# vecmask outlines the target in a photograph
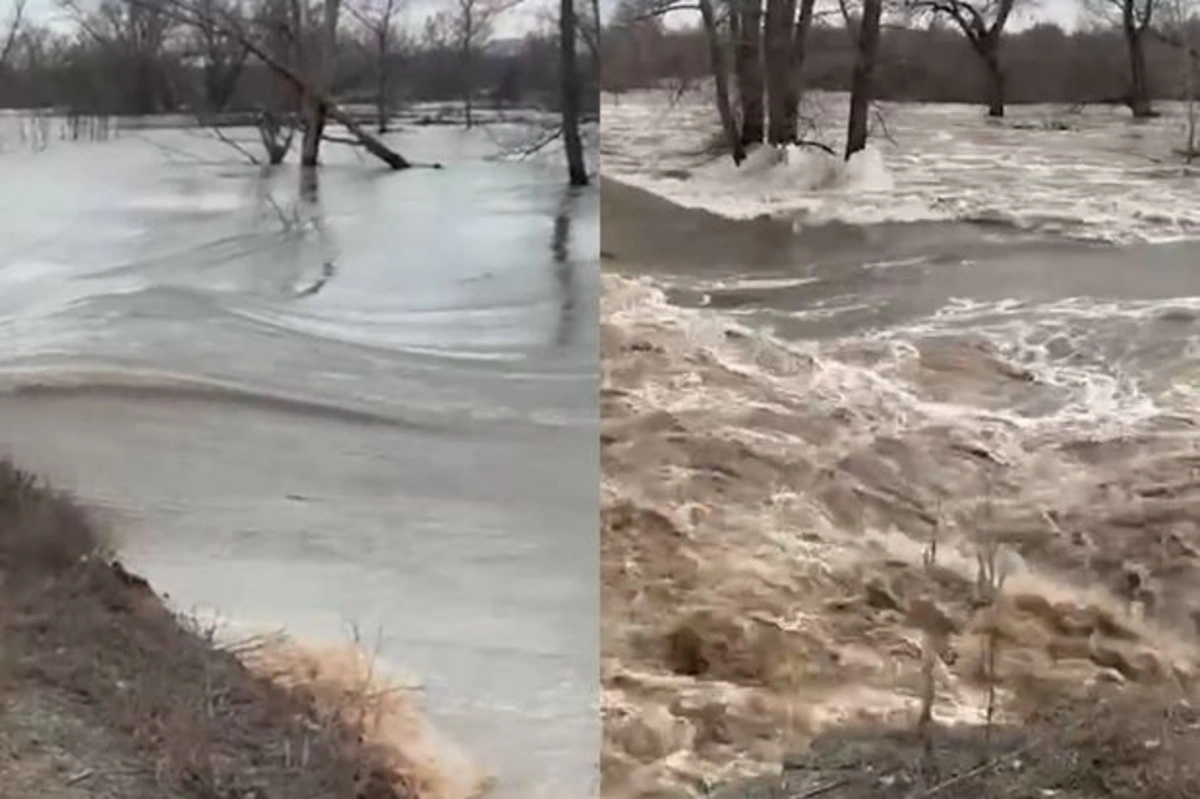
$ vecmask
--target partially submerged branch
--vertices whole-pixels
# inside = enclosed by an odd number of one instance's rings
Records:
[[[368,132],[334,102],[331,97],[270,51],[267,46],[259,42],[231,15],[220,9],[209,11],[197,8],[184,0],[161,0],[161,5],[153,5],[164,9],[182,23],[203,29],[214,30],[233,39],[303,95],[312,98],[321,106],[328,117],[341,125],[370,153],[393,169],[404,169],[411,166],[407,159],[389,148],[380,140]],[[130,0],[135,3],[148,4],[153,0]]]

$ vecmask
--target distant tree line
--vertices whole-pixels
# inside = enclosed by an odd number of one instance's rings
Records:
[[[1010,103],[1128,103],[1131,99],[1130,59],[1126,52],[1125,37],[1119,26],[1108,26],[1068,33],[1055,24],[1046,23],[1006,33],[998,58],[1004,75],[1003,101]],[[989,75],[979,67],[980,57],[962,32],[945,25],[907,27],[881,25],[873,92],[878,100],[979,103],[987,98]],[[709,50],[702,30],[669,30],[651,18],[610,33],[604,44],[602,87],[608,92],[659,85],[662,81],[693,82],[711,75]],[[815,22],[808,33],[799,84],[810,90],[849,91],[856,57],[854,39],[841,22]],[[1147,37],[1144,47],[1147,96],[1151,99],[1185,99],[1187,88],[1178,48],[1156,37]]]
[[[1019,0],[837,0],[836,5],[808,0],[620,0],[603,45],[603,87],[613,92],[657,84],[672,77],[681,88],[703,77],[713,78],[713,97],[729,154],[737,165],[759,144],[813,146],[832,151],[827,144],[805,139],[798,120],[802,92],[814,89],[850,91],[844,154],[847,160],[867,146],[872,102],[879,100],[981,102],[991,117],[1002,117],[1009,102],[1123,103],[1137,119],[1155,116],[1152,100],[1167,97],[1188,102],[1187,161],[1196,157],[1196,89],[1200,75],[1199,18],[1194,0],[1086,0],[1085,9],[1094,27],[1073,34],[1049,23],[1014,32],[1010,24]],[[665,27],[663,17],[685,11],[698,11],[698,26],[684,29]]]
[[[270,65],[250,56],[244,44],[218,26],[185,24],[173,4],[141,0],[103,0],[86,6],[70,1],[62,5],[75,24],[67,32],[36,24],[26,16],[7,29],[0,11],[0,49],[13,31],[8,53],[0,62],[0,108],[63,108],[83,114],[136,115],[177,112],[211,114],[291,109],[294,92]],[[534,106],[557,111],[562,89],[558,32],[550,19],[544,30],[517,40],[495,40],[484,0],[462,0],[430,18],[422,30],[406,31],[395,17],[400,8],[398,0],[370,0],[354,5],[348,0],[334,27],[326,89],[342,103],[378,104],[381,119],[406,103],[451,100],[490,107]],[[299,47],[292,39],[308,39],[309,51],[319,52],[321,6],[299,10],[294,0],[253,0],[249,3],[195,0],[186,9],[229,18],[282,54]],[[595,88],[597,79],[590,59],[580,59],[581,84]],[[468,4],[476,27],[465,35],[460,28],[461,4]],[[595,110],[595,91],[582,91],[584,115]],[[311,24],[288,25],[294,15],[315,21]]]

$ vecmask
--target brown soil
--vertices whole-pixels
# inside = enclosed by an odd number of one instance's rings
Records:
[[[123,799],[418,799],[416,790],[390,766],[395,757],[365,742],[364,731],[323,707],[301,686],[285,687],[249,672],[239,658],[169,610],[143,579],[127,572],[109,553],[89,516],[67,497],[43,485],[8,462],[0,463],[0,797],[54,799],[89,797]]]

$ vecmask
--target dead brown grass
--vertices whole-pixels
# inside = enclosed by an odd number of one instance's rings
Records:
[[[417,789],[391,767],[393,756],[366,740],[353,715],[324,712],[301,685],[283,686],[251,673],[235,655],[216,646],[211,637],[169,611],[145,582],[112,559],[103,537],[80,506],[9,462],[0,462],[0,693],[6,712],[0,715],[0,785],[12,784],[11,775],[26,774],[22,760],[52,745],[56,716],[68,715],[93,732],[94,751],[73,752],[84,764],[82,780],[119,768],[138,772],[117,794],[128,799],[180,797],[203,799],[418,799]],[[46,799],[75,795],[66,790],[71,780],[47,777],[44,783],[30,786]],[[21,713],[33,696],[51,698],[49,714]],[[22,726],[33,729],[21,746],[3,746]]]

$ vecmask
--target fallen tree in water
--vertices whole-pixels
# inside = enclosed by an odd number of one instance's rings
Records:
[[[165,12],[182,24],[232,39],[297,91],[304,113],[306,129],[315,139],[307,143],[303,159],[306,166],[316,166],[316,142],[320,141],[326,116],[344,127],[356,143],[394,170],[412,167],[412,163],[388,146],[337,105],[330,95],[321,76],[327,65],[333,61],[328,41],[315,66],[297,44],[293,65],[254,36],[243,21],[229,11],[212,4],[199,5],[181,0],[131,0],[134,4]],[[328,30],[336,28],[337,2],[331,2],[326,5],[325,39],[329,39]],[[301,19],[282,20],[294,43],[302,40]]]

